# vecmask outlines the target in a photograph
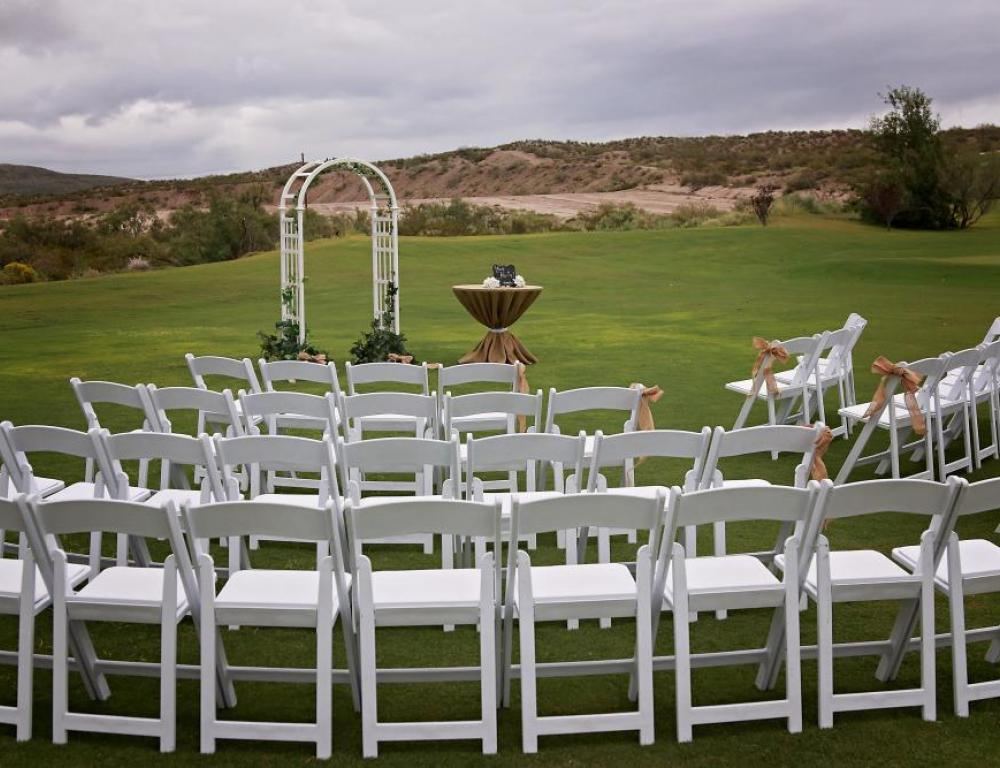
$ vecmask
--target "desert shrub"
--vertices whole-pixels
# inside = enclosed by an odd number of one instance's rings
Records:
[[[827,212],[827,208],[813,195],[796,192],[790,194],[786,194],[776,200],[774,205],[773,212],[785,214],[797,213],[820,214]]]
[[[399,220],[399,233],[406,236],[450,236],[516,234],[559,230],[563,226],[557,217],[524,210],[511,210],[498,206],[473,205],[458,197],[447,203],[425,203],[413,206],[407,206],[402,210]]]
[[[773,185],[767,184],[759,186],[750,200],[751,207],[755,215],[762,226],[766,226],[769,218],[771,208],[775,198],[773,193],[777,190]]]
[[[38,282],[42,279],[35,269],[30,265],[15,261],[9,263],[4,266],[1,274],[0,281],[5,284],[22,284]]]
[[[708,186],[723,186],[728,182],[728,178],[726,174],[718,170],[709,170],[705,171],[695,171],[686,173],[682,175],[680,181],[681,185],[689,187],[693,190]]]
[[[820,177],[815,171],[807,169],[802,171],[788,179],[785,183],[785,189],[786,193],[818,188]]]
[[[151,269],[151,265],[148,259],[141,256],[135,256],[130,258],[126,264],[126,271],[147,271]]]
[[[711,219],[719,217],[720,213],[718,209],[706,203],[689,203],[678,206],[669,216],[675,221],[677,226],[684,228],[696,227],[701,225]]]

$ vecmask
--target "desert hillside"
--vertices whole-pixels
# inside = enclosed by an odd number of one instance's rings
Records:
[[[605,202],[630,203],[660,214],[686,202],[706,202],[723,211],[758,184],[769,181],[785,191],[810,190],[820,198],[841,198],[872,164],[871,151],[862,130],[802,132],[767,132],[743,136],[675,137],[644,137],[600,143],[565,141],[520,141],[491,148],[464,148],[437,154],[376,161],[391,179],[402,204],[459,197],[475,202],[527,209],[568,217]],[[129,201],[149,205],[164,215],[187,204],[204,205],[213,194],[232,196],[253,188],[275,208],[282,185],[296,163],[256,171],[191,179],[142,182],[90,176],[66,177],[81,185],[91,179],[91,188],[46,188],[38,183],[44,174],[29,174],[19,183],[15,173],[6,177],[0,165],[0,219],[9,219],[17,213],[80,217],[107,212]],[[366,197],[359,181],[350,173],[329,173],[311,187],[309,202],[320,212],[354,207]],[[942,133],[945,143],[983,151],[1000,151],[1000,126],[983,126],[971,129],[952,129]]]

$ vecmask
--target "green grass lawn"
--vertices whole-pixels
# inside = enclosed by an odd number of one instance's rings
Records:
[[[889,232],[838,218],[788,217],[760,227],[442,239],[403,239],[401,246],[401,324],[416,358],[451,363],[476,343],[482,332],[451,295],[451,284],[480,281],[494,263],[510,263],[545,292],[514,329],[541,362],[528,371],[532,388],[659,383],[667,393],[654,408],[657,426],[688,429],[731,424],[741,404],[722,384],[749,375],[752,335],[785,338],[839,326],[852,310],[870,319],[855,356],[859,399],[866,400],[877,382],[866,366],[876,355],[908,360],[975,345],[1000,309],[1000,216],[969,231],[945,233]],[[189,383],[183,353],[256,357],[255,331],[271,327],[278,313],[278,257],[273,251],[230,263],[0,289],[0,420],[84,426],[67,381],[69,377],[172,385]],[[500,754],[486,760],[472,742],[382,745],[382,762],[389,765],[546,764],[714,765],[723,762],[882,764],[981,763],[1000,748],[1000,702],[975,703],[968,721],[952,716],[949,653],[938,654],[939,722],[923,723],[916,709],[841,715],[832,732],[817,729],[815,663],[803,663],[805,730],[791,737],[779,721],[697,727],[692,745],[675,743],[672,673],[656,675],[657,743],[641,749],[633,733],[542,738],[537,757],[521,755],[518,701],[500,716]],[[221,742],[214,758],[198,755],[197,686],[190,681],[179,684],[178,750],[160,757],[152,740],[72,734],[69,747],[49,744],[50,674],[41,670],[36,676],[35,740],[16,746],[11,728],[0,727],[0,765],[59,764],[301,764],[314,762],[311,745]],[[307,307],[312,338],[339,362],[370,318],[370,248],[366,238],[311,243],[307,256]],[[380,630],[380,664],[474,663],[478,649],[474,631]],[[475,685],[382,686],[380,708],[383,718],[475,718],[479,695]],[[540,713],[611,710],[628,706],[623,677],[544,680],[539,686]],[[539,659],[615,657],[630,653],[632,630],[626,621],[606,631],[588,623],[575,633],[553,624],[539,632]],[[310,664],[312,640],[301,632],[245,629],[224,634],[234,663]],[[309,719],[312,715],[311,687],[241,683],[235,718]],[[833,547],[890,547],[918,541],[919,523],[893,514],[841,523],[829,531]],[[695,650],[759,646],[769,617],[753,610],[719,622],[705,616],[692,630]],[[110,702],[93,705],[74,678],[70,700],[76,708],[134,714],[153,713],[158,702],[156,681],[115,678]],[[753,688],[753,668],[703,670],[694,674],[696,704],[765,697]],[[159,656],[156,635],[143,627],[100,626],[93,629],[100,654],[150,660]],[[890,605],[874,604],[837,609],[836,640],[873,639],[887,634],[893,617]],[[360,722],[344,689],[335,692],[334,760],[360,764]],[[837,662],[837,690],[874,688],[874,658]],[[732,461],[730,474],[790,480],[794,458]],[[377,568],[438,563],[411,548],[373,548]],[[639,482],[680,483],[683,468],[652,460],[639,468]],[[269,543],[257,562],[309,564],[309,550]],[[1000,600],[981,596],[969,601],[969,626],[997,623]],[[758,545],[774,533],[762,526],[733,526],[730,549]],[[997,672],[982,660],[983,645],[970,648],[970,677],[985,680]],[[189,624],[181,632],[181,662],[196,662],[197,646]],[[0,669],[0,703],[14,703],[13,667]],[[1,647],[15,648],[16,620],[0,618]],[[962,534],[992,537],[997,518],[973,522]],[[35,468],[73,477],[81,468],[54,459]],[[826,461],[834,475],[850,444],[837,440]],[[911,685],[919,678],[916,656],[909,657],[897,685]],[[542,540],[535,562],[555,562],[559,555],[552,540]],[[803,616],[803,643],[815,642],[815,610]],[[44,615],[38,629],[39,651],[49,650],[50,622]],[[657,651],[671,652],[669,620],[663,625]],[[115,414],[109,427],[131,428],[127,414]],[[946,604],[939,602],[938,629],[946,628]],[[596,429],[601,422],[580,420],[569,426]],[[997,461],[975,477],[997,475]],[[851,479],[871,477],[866,467]]]

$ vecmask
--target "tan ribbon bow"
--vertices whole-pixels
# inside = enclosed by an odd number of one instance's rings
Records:
[[[413,361],[413,355],[402,355],[394,353],[388,353],[387,358],[387,362],[396,362],[406,364],[411,364]]]
[[[641,383],[631,383],[629,388],[641,390],[641,397],[637,414],[637,421],[636,428],[641,431],[649,431],[655,429],[655,425],[649,404],[657,402],[662,398],[664,391],[657,385],[647,387]]]
[[[531,393],[526,375],[526,365],[521,362],[516,362],[517,374],[517,390],[521,393]],[[527,422],[525,414],[518,417],[518,432],[526,432],[527,426]]]
[[[910,415],[911,427],[917,435],[924,435],[926,431],[925,418],[916,399],[916,394],[923,380],[923,376],[903,366],[895,364],[883,356],[879,356],[872,364],[871,372],[882,376],[875,392],[863,418],[868,418],[881,412],[886,402],[886,394],[885,389],[888,377],[893,376],[898,378],[904,391],[904,402]]]
[[[833,434],[830,428],[825,426],[817,438],[814,445],[814,451],[811,469],[810,470],[811,479],[818,481],[824,480],[829,478],[828,472],[824,462],[824,458],[827,451],[833,440]]]
[[[299,361],[312,362],[322,364],[327,364],[328,360],[326,354],[322,353],[312,355],[303,350],[298,353],[297,360]]]
[[[762,337],[753,337],[752,344],[759,352],[751,370],[751,379],[755,379],[758,372],[764,362],[764,375],[768,394],[774,396],[778,394],[778,385],[773,372],[773,359],[783,363],[788,361],[789,355],[784,346],[779,343],[772,344]],[[747,397],[754,397],[756,392],[751,391]]]

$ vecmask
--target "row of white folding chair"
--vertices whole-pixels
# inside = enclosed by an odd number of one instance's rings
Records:
[[[997,436],[1000,417],[1000,339],[981,344],[982,361],[971,371],[960,369],[947,372],[942,379],[941,385],[944,391],[954,399],[965,398],[968,402],[971,431],[971,451],[974,468],[979,468],[984,458],[1000,458],[1000,441]],[[944,426],[942,444],[945,449],[958,436],[967,437],[962,420],[956,413],[950,423]],[[983,446],[979,420],[979,405],[985,402],[988,407],[990,442]]]
[[[898,599],[911,604],[919,593],[923,610],[923,683],[919,689],[888,695],[831,697],[833,645],[820,624],[821,693],[831,693],[830,701],[821,705],[821,720],[835,709],[921,705],[930,718],[933,682],[933,629],[928,654],[927,627],[933,627],[933,603],[926,598],[939,550],[934,539],[949,536],[949,513],[957,482],[943,486],[926,481],[866,482],[835,489],[827,482],[816,499],[815,489],[729,488],[682,494],[673,488],[662,539],[655,535],[664,506],[661,499],[616,499],[613,505],[602,495],[568,496],[514,504],[513,531],[620,525],[645,527],[633,517],[643,515],[651,530],[649,549],[639,555],[640,569],[630,588],[628,570],[601,564],[532,568],[525,552],[509,565],[505,630],[508,634],[515,606],[521,622],[524,747],[532,752],[539,733],[564,733],[579,725],[583,731],[637,729],[644,744],[652,739],[651,687],[651,641],[641,602],[633,604],[639,618],[636,658],[616,671],[637,671],[638,714],[537,719],[533,699],[533,681],[536,674],[566,674],[558,664],[533,668],[533,620],[632,614],[628,604],[645,593],[656,620],[663,598],[675,615],[675,659],[677,673],[678,737],[689,740],[693,723],[787,716],[791,731],[801,726],[801,704],[798,698],[798,581],[820,604],[821,621],[828,621],[831,603],[861,599]],[[411,572],[395,572],[381,581],[382,591],[357,579],[366,754],[383,738],[482,738],[486,749],[495,744],[495,722],[485,705],[490,697],[492,632],[480,632],[484,711],[483,722],[457,724],[455,728],[378,724],[375,715],[374,629],[378,598],[385,607],[383,624],[434,623],[462,618],[484,626],[484,617],[497,612],[496,562],[487,556],[477,572],[417,577]],[[760,687],[774,683],[783,634],[788,666],[786,696],[782,701],[703,708],[690,706],[690,669],[701,661],[689,653],[687,612],[720,607],[779,607],[766,650],[736,653],[734,663],[761,663]],[[822,539],[816,567],[808,567],[812,554],[808,538],[818,532],[821,520],[890,510],[937,516],[923,538],[917,574],[886,573],[883,556],[873,552],[833,553],[825,565]],[[665,548],[684,524],[720,520],[768,519],[800,523],[780,562],[787,572],[783,584],[757,560],[744,554],[691,560],[678,543],[668,554]],[[409,501],[351,509],[353,537],[430,529],[420,510],[448,509],[455,525],[434,527],[435,533],[490,537],[499,552],[499,508],[448,505],[447,501]],[[314,617],[308,589],[268,588],[266,572],[254,572],[255,584],[234,581],[220,592],[215,612],[208,611],[214,580],[210,558],[200,556],[203,628],[219,622],[252,623],[247,602],[260,606],[264,594],[271,619],[293,624],[286,604],[290,599]],[[191,535],[202,538],[249,533],[301,535],[297,514],[309,508],[229,503],[227,521],[207,528],[193,522],[199,514],[211,520],[215,504],[193,510],[186,516]],[[202,676],[203,750],[212,751],[215,738],[250,738],[249,728],[215,721],[214,658],[219,648],[207,629],[202,635]],[[322,750],[324,670],[329,670],[328,640],[318,642],[318,720],[316,728],[278,726],[268,731],[276,738],[315,739]],[[875,652],[888,656],[909,646],[909,634],[896,632],[890,642],[876,644]],[[979,510],[997,502],[1000,482],[995,482],[974,501]],[[158,723],[151,732],[167,739],[166,724]],[[71,725],[103,727],[105,723],[70,720]],[[493,534],[480,524],[490,515]],[[341,590],[336,605],[350,606]],[[960,550],[953,545],[952,563],[959,562]],[[717,653],[707,663],[718,664],[723,660]],[[669,576],[663,558],[671,557]],[[156,532],[129,530],[149,537]],[[505,684],[513,677],[508,663]],[[87,502],[75,504],[86,512]]]
[[[904,394],[900,393],[901,381],[899,375],[887,374],[884,384],[885,399],[882,407],[867,415],[872,403],[863,403],[840,410],[841,415],[851,420],[866,422],[838,474],[837,483],[846,482],[854,467],[877,462],[876,473],[882,474],[891,469],[893,479],[900,477],[900,459],[906,453],[911,453],[914,461],[925,460],[925,470],[911,476],[943,479],[954,470],[972,470],[976,466],[978,421],[976,410],[975,375],[988,362],[995,372],[998,362],[993,362],[1000,353],[1000,345],[995,347],[982,346],[898,365],[924,378],[913,396],[925,422],[925,433],[922,438],[906,443],[913,430],[912,419]],[[963,436],[963,455],[950,463],[946,458],[945,426],[952,420],[949,431]],[[890,443],[888,449],[866,456],[861,455],[876,427],[888,430]],[[995,381],[984,385],[996,390]]]
[[[773,373],[777,392],[771,393],[766,386],[767,371],[776,363],[772,350],[766,349],[753,379],[726,383],[726,389],[742,394],[746,399],[733,427],[739,428],[745,425],[755,401],[764,400],[768,408],[768,424],[785,423],[793,420],[803,423],[810,422],[814,406],[820,421],[826,422],[825,393],[830,388],[837,386],[839,406],[843,408],[856,402],[853,367],[853,351],[867,323],[863,317],[852,312],[842,328],[783,341],[770,341],[768,347],[780,346],[797,361],[794,369]],[[847,436],[851,423],[843,421],[834,434]],[[796,405],[801,405],[801,411],[792,413]]]

